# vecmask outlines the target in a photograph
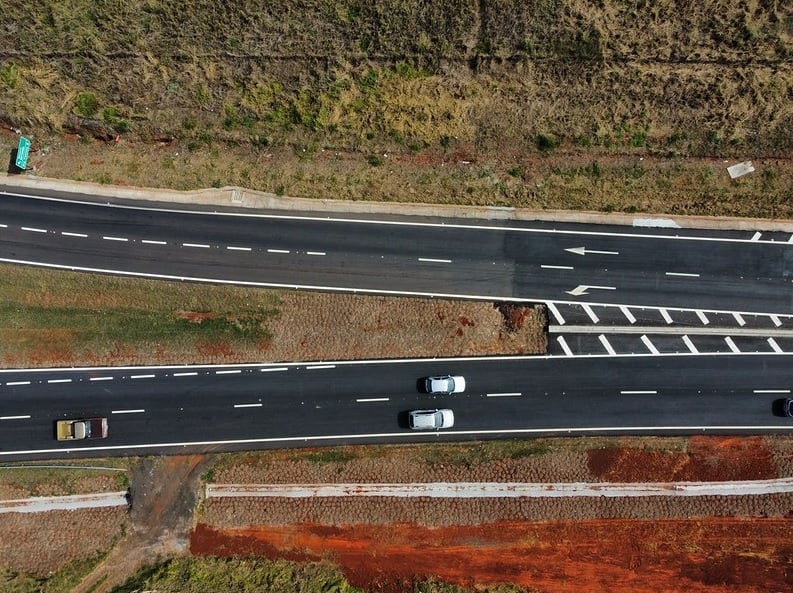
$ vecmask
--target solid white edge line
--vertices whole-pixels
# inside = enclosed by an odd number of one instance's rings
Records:
[[[245,404],[234,404],[233,408],[246,408],[261,407],[264,405],[261,403],[247,403]]]
[[[306,370],[328,369],[332,369],[335,368],[335,364],[327,364],[323,365],[318,365],[306,366]]]
[[[0,456],[35,454],[111,451],[195,447],[202,447],[214,445],[248,445],[270,443],[300,443],[391,438],[407,438],[425,436],[414,431],[388,433],[374,433],[339,435],[318,435],[248,439],[236,439],[212,441],[193,441],[162,443],[151,443],[131,445],[90,446],[70,449],[64,448],[38,449],[14,451],[0,451]],[[550,427],[529,429],[447,430],[440,434],[459,436],[513,435],[537,435],[542,434],[579,435],[613,433],[646,433],[666,431],[679,432],[695,432],[699,434],[710,431],[726,432],[737,431],[746,431],[753,434],[760,430],[793,432],[793,425],[778,425],[724,425],[704,426],[682,425],[594,427],[585,428],[577,427]]]
[[[238,374],[242,372],[242,370],[240,369],[233,369],[231,370],[216,370],[215,373],[216,375],[225,374]]]
[[[486,397],[513,397],[522,396],[522,392],[505,392],[503,393],[488,393],[487,392]]]
[[[30,385],[32,381],[13,381],[15,382],[10,382],[6,383],[6,386],[11,386]]]
[[[362,403],[371,402],[379,402],[390,401],[390,397],[376,397],[374,398],[358,398],[357,397],[356,402]]]
[[[125,410],[113,410],[112,409],[111,414],[125,414],[140,413],[144,413],[146,409],[127,409]]]
[[[0,416],[0,420],[8,420],[25,419],[29,419],[32,417],[29,415],[12,415],[8,416]]]
[[[432,263],[452,263],[452,259],[425,258],[419,257],[418,260],[419,262]]]
[[[130,240],[127,238],[122,237],[106,236],[102,236],[103,241],[104,240],[122,242],[127,242]]]
[[[595,324],[599,323],[599,319],[598,317],[593,310],[589,305],[585,303],[586,304],[582,304],[582,307],[585,312],[589,317],[591,321]]]
[[[687,335],[683,335],[681,339],[688,348],[692,354],[698,354],[699,352],[691,340]]]
[[[210,245],[206,244],[188,243],[182,243],[183,248],[184,247],[201,248],[210,248]]]
[[[621,305],[619,307],[620,310],[629,322],[631,324],[635,324],[636,320],[635,316],[633,315],[627,306]]]
[[[144,374],[142,375],[134,375],[130,376],[130,379],[139,379],[150,378],[154,378],[157,376],[154,374]]]
[[[642,335],[641,340],[648,349],[652,355],[658,355],[659,351],[657,349],[651,341],[646,335]]]
[[[660,312],[663,318],[667,324],[672,324],[673,320],[671,316],[665,308],[660,308]]]
[[[60,383],[68,383],[72,382],[72,379],[51,379],[46,382],[48,383],[53,383],[51,384]]]
[[[45,229],[36,228],[32,227],[21,227],[21,230],[31,232],[43,233],[47,233],[47,230]]]
[[[316,256],[325,256],[326,254],[326,252],[311,251],[307,251],[306,253],[307,255]]]
[[[565,354],[565,356],[569,357],[573,356],[573,353],[563,336],[557,336],[557,341],[562,348]]]
[[[559,325],[564,325],[565,321],[559,310],[553,302],[547,302],[546,305],[556,319]]]
[[[777,343],[773,337],[768,337],[767,342],[771,347],[773,349],[775,353],[779,354],[783,354],[784,352],[780,346]]]
[[[278,254],[289,254],[290,252],[289,250],[277,249],[267,249],[268,254],[269,253]]]
[[[791,389],[755,389],[752,393],[759,394],[787,394],[791,393]]]
[[[724,340],[732,352],[737,354],[741,352],[730,336],[725,336]]]
[[[167,245],[167,241],[152,240],[148,240],[144,239],[140,241],[140,242],[144,244],[159,245]]]
[[[669,272],[665,272],[666,277],[667,276],[680,277],[688,277],[699,278],[701,274],[695,273],[689,273]]]
[[[626,395],[657,395],[657,391],[653,390],[621,390],[619,394]]]
[[[240,251],[244,251],[248,252],[252,251],[252,248],[248,247],[228,246],[226,248],[227,250]]]
[[[82,238],[86,238],[89,236],[86,234],[82,233],[70,232],[62,231],[61,234],[62,236],[73,237]]]
[[[600,334],[598,337],[600,342],[604,347],[610,356],[616,355],[615,351],[604,334]]]
[[[92,381],[103,381],[112,380],[115,378],[112,376],[105,376],[101,377],[90,377],[89,380]]]
[[[176,372],[171,375],[174,377],[196,376],[197,376],[198,372],[194,371],[190,372]]]
[[[549,265],[541,264],[540,268],[545,269],[570,270],[576,269],[572,266],[556,265]]]

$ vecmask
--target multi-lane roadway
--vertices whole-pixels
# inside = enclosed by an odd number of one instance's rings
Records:
[[[790,432],[793,421],[772,415],[772,403],[793,389],[793,357],[775,349],[765,354],[676,354],[619,355],[607,349],[604,356],[558,356],[514,359],[302,364],[228,367],[0,371],[0,457],[9,458],[51,457],[66,453],[129,454],[153,450],[218,449],[420,439],[473,439],[555,434],[734,433]],[[737,313],[739,319],[763,312],[777,322],[793,311],[793,240],[790,234],[749,231],[713,231],[395,217],[379,218],[277,212],[217,211],[152,204],[106,203],[89,196],[32,196],[17,190],[0,193],[0,262],[148,277],[343,291],[547,302],[557,309],[574,303],[644,307],[688,309],[712,316]],[[53,441],[53,420],[90,414],[110,417],[110,437],[105,441],[67,445]],[[406,428],[406,410],[424,407],[454,407],[457,419],[453,430],[417,436]],[[438,372],[465,373],[469,386],[463,395],[431,398],[417,392],[418,377]]]

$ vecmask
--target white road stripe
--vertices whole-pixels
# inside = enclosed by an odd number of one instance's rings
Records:
[[[249,403],[245,404],[234,404],[233,408],[245,408],[262,407],[263,403]]]
[[[646,335],[642,335],[641,340],[651,353],[655,355],[659,354],[659,352],[652,342],[651,341]]]
[[[559,310],[553,302],[547,302],[546,304],[549,310],[556,319],[559,325],[564,325],[565,321]]]
[[[569,270],[573,270],[576,269],[572,266],[556,265],[549,265],[541,264],[540,268],[547,269]]]
[[[557,342],[559,343],[563,350],[566,356],[571,356],[573,355],[572,351],[567,344],[566,341],[563,336],[557,336]]]
[[[759,394],[787,394],[791,393],[791,389],[755,389],[752,393]]]
[[[21,230],[30,232],[45,233],[48,231],[45,229],[36,228],[32,227],[21,227]]]
[[[17,381],[13,382],[10,382],[6,383],[6,386],[15,386],[26,385],[30,385],[31,381]]]
[[[699,353],[699,352],[691,340],[687,335],[683,335],[682,338],[683,341],[686,345],[690,351],[690,352],[695,354]]]
[[[437,263],[452,263],[452,260],[448,259],[425,258],[418,258],[418,261],[422,262]]]
[[[8,228],[8,225],[4,224],[0,224],[0,228]]]
[[[141,243],[145,244],[158,245],[167,245],[167,241],[151,240],[141,240]]]
[[[100,377],[92,377],[88,379],[91,381],[103,381],[112,380],[115,378],[112,376],[104,376]]]
[[[111,414],[125,414],[140,413],[144,413],[146,409],[127,409],[125,410],[113,410],[112,409]]]
[[[216,376],[217,375],[226,374],[240,374],[242,371],[239,369],[236,369],[232,370],[219,370],[215,371]]]
[[[154,378],[157,376],[154,374],[145,374],[143,375],[134,375],[130,376],[130,379],[139,379],[150,378]]]
[[[182,243],[182,246],[186,247],[199,248],[210,248],[210,245],[208,244],[187,243]]]
[[[306,253],[307,255],[318,256],[325,256],[326,254],[326,252],[311,251],[307,251]]]
[[[67,383],[72,382],[72,379],[51,379],[46,382],[48,383]]]
[[[87,234],[71,232],[67,232],[63,231],[62,230],[61,235],[71,237],[83,238],[87,238],[88,236]]]
[[[673,320],[667,310],[662,308],[661,310],[660,308],[660,312],[663,318],[667,324],[672,324]]]
[[[282,254],[289,254],[290,252],[289,250],[273,249],[267,249],[268,254],[269,253]]]
[[[776,327],[780,327],[782,324],[778,316],[776,315],[769,315],[770,318]]]
[[[784,352],[774,339],[774,338],[771,337],[767,339],[767,342],[776,353],[782,353]]]
[[[199,374],[196,372],[181,372],[177,373],[173,373],[172,377],[198,376],[197,375]]]
[[[486,397],[513,397],[522,396],[522,392],[506,392],[504,393],[488,393],[487,392]]]
[[[745,325],[745,321],[740,313],[734,312],[733,315],[736,321],[741,327]]]
[[[360,398],[356,399],[356,402],[362,403],[371,402],[381,402],[388,401],[391,399],[388,397],[381,397],[377,398]]]
[[[276,368],[264,368],[260,369],[260,372],[279,372],[288,371],[288,367],[278,367]]]
[[[582,304],[583,309],[592,321],[592,322],[596,324],[599,322],[599,318],[588,304]]]
[[[0,420],[8,420],[25,419],[29,419],[32,417],[29,415],[16,415],[12,416],[0,416]]]
[[[682,277],[692,277],[696,278],[700,277],[700,274],[696,273],[689,273],[669,272],[665,272],[666,277],[667,276]]]
[[[727,344],[733,353],[739,353],[741,352],[731,337],[728,336],[724,338],[724,339]]]
[[[322,365],[306,366],[307,371],[308,370],[327,369],[331,369],[335,368],[336,365],[331,364],[329,365]]]
[[[629,322],[630,324],[634,324],[636,321],[636,319],[629,309],[629,308],[623,305],[622,304],[619,308]]]
[[[696,313],[698,317],[703,325],[707,325],[709,324],[709,320],[703,311],[697,309]]]
[[[227,246],[226,248],[227,250],[240,251],[245,251],[250,252],[252,249],[249,247],[228,246]]]
[[[758,231],[757,233],[756,231],[751,239],[752,242],[756,242],[757,241],[761,238],[762,234],[762,233]]]
[[[127,238],[122,237],[106,236],[102,236],[102,239],[110,241],[124,242],[128,242],[130,240]]]
[[[608,341],[605,335],[604,334],[600,334],[599,336],[599,340],[604,347],[610,356],[611,355],[615,355],[616,353]]]
[[[626,395],[657,395],[657,391],[653,390],[622,390],[619,394]]]

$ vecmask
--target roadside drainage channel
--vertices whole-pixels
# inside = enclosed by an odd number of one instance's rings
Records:
[[[128,491],[119,492],[110,492],[74,495],[43,497],[34,497],[23,499],[0,501],[0,514],[7,513],[32,513],[50,511],[122,506],[129,506]]]
[[[793,492],[793,477],[769,480],[721,482],[586,483],[458,482],[407,483],[401,484],[387,483],[285,484],[206,484],[206,498],[246,498],[250,497],[311,498],[358,496],[362,497],[443,498],[551,498],[574,497],[631,497],[670,496],[674,497],[767,495]]]

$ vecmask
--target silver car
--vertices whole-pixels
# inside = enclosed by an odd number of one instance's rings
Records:
[[[411,429],[418,430],[432,430],[444,428],[451,428],[454,424],[454,412],[450,409],[435,409],[431,410],[414,410],[409,412],[409,425]]]
[[[442,376],[434,376],[426,377],[423,381],[423,387],[425,392],[429,394],[436,395],[442,394],[445,395],[461,393],[465,390],[466,382],[463,376],[444,375]]]

